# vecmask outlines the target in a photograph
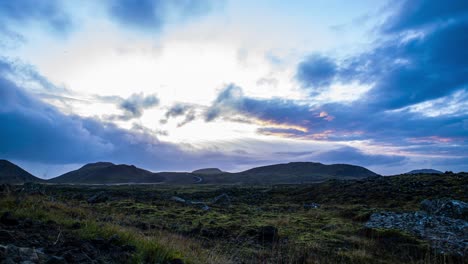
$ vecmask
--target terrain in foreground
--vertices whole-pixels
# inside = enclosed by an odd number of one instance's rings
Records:
[[[263,263],[464,263],[467,252],[467,208],[457,207],[468,202],[468,175],[447,173],[442,175],[404,175],[389,177],[375,177],[359,180],[332,180],[317,184],[256,186],[236,185],[202,185],[180,186],[154,185],[92,186],[48,185],[41,184],[3,185],[0,190],[0,260],[18,262],[28,260],[34,263]],[[411,223],[412,219],[434,225],[422,227],[430,232],[418,234],[418,223]],[[440,204],[449,211],[430,210]],[[454,238],[442,238],[445,232],[453,234]],[[394,222],[402,216],[406,222]]]

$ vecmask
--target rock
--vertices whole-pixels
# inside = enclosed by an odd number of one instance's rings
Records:
[[[19,224],[19,220],[12,216],[13,215],[9,212],[5,212],[0,218],[0,222],[5,225],[10,226],[14,226]]]
[[[466,250],[468,247],[468,222],[461,219],[455,219],[448,217],[437,215],[433,215],[421,211],[417,212],[402,213],[388,212],[375,213],[371,215],[369,220],[365,225],[366,227],[371,228],[398,229],[414,235],[421,238],[429,241],[434,249],[439,253],[457,256],[464,256],[467,254]]]
[[[181,203],[186,203],[186,200],[177,196],[172,196],[170,199],[170,200]]]
[[[4,256],[3,257],[5,261],[1,263],[9,263],[7,260],[8,260],[13,263],[35,263],[39,262],[40,259],[38,253],[35,249],[31,248],[23,247],[19,247],[10,244],[6,246],[0,246],[0,250]]]
[[[105,202],[109,200],[109,196],[104,192],[102,191],[90,197],[87,201],[87,202],[92,204],[95,203],[100,203]]]
[[[456,200],[446,199],[438,199],[436,200],[423,200],[420,205],[421,210],[425,211],[430,214],[459,219],[468,220],[468,203]]]
[[[316,203],[311,203],[307,204],[304,204],[303,207],[305,209],[316,209],[320,208],[320,204]]]
[[[193,201],[189,202],[189,204],[194,205],[205,211],[211,210],[210,209],[210,207],[203,202],[198,202]]]
[[[257,238],[261,241],[266,242],[273,242],[277,240],[278,238],[278,230],[276,227],[272,226],[264,226],[259,228],[258,233],[259,237]]]
[[[231,200],[229,196],[225,193],[224,193],[220,195],[215,197],[212,202],[212,204],[216,204],[229,206],[231,204]]]

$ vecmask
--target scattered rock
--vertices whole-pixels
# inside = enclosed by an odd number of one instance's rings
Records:
[[[305,209],[316,209],[320,208],[320,204],[316,203],[307,203],[309,204],[304,204],[303,207]]]
[[[17,219],[9,212],[5,212],[0,218],[0,222],[5,225],[10,226],[18,225],[19,223],[18,219]]]
[[[100,203],[108,201],[110,197],[104,192],[102,191],[90,197],[87,201],[87,202],[92,204],[95,203]]]
[[[468,220],[468,203],[462,201],[447,199],[438,199],[436,200],[426,200],[422,201],[420,206],[421,210],[425,211],[429,214],[447,217],[459,219]]]

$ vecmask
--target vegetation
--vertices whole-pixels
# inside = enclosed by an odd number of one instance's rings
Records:
[[[448,255],[442,255],[434,251],[427,242],[400,231],[390,230],[368,229],[364,225],[371,213],[390,209],[396,211],[416,210],[423,199],[444,197],[468,201],[468,175],[457,174],[404,176],[370,178],[363,180],[340,181],[334,180],[312,185],[274,185],[270,186],[208,185],[175,186],[161,185],[91,186],[41,185],[40,190],[19,186],[0,198],[0,213],[9,212],[16,217],[44,221],[53,221],[65,231],[76,235],[83,239],[109,238],[117,234],[120,243],[134,246],[137,250],[131,255],[134,263],[170,263],[176,260],[185,263],[463,263],[463,259]],[[197,203],[182,202],[173,196],[188,201],[204,202],[209,207],[208,211]],[[90,202],[90,197],[101,197]],[[213,200],[222,195],[224,199]]]

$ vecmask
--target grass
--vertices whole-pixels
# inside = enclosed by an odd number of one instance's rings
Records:
[[[0,199],[0,211],[9,211],[17,216],[45,221],[52,220],[69,230],[77,221],[83,228],[70,231],[83,238],[109,237],[117,233],[123,243],[135,246],[137,250],[133,257],[134,263],[165,263],[178,258],[187,263],[384,263],[457,263],[456,259],[435,254],[426,242],[396,230],[370,230],[363,227],[371,213],[386,210],[402,211],[415,210],[422,199],[446,197],[467,201],[467,193],[462,190],[468,185],[467,178],[456,175],[438,176],[403,176],[374,180],[348,181],[331,181],[320,184],[300,186],[295,185],[265,186],[216,186],[212,185],[178,186],[155,185],[151,186],[46,186],[46,196],[23,196],[11,195]],[[208,202],[222,193],[227,193],[231,198],[231,206],[212,205],[209,211],[171,201],[170,197],[176,195],[185,199]],[[278,230],[279,240],[272,242],[258,240],[258,230],[264,226],[275,226]],[[89,205],[85,199],[102,190],[112,196],[108,202]],[[317,209],[305,209],[303,205],[311,202],[321,203],[321,207]]]

